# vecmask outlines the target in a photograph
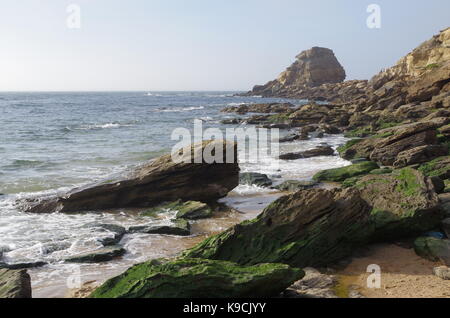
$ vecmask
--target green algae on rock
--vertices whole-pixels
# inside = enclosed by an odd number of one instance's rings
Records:
[[[336,168],[332,169],[324,170],[314,175],[313,179],[317,181],[325,181],[340,182],[346,179],[366,174],[374,170],[380,168],[375,162],[367,161],[340,168]]]
[[[243,222],[220,234],[207,239],[183,254],[187,257],[195,257],[233,261],[244,265],[270,262],[279,263],[285,263],[297,267],[319,266],[329,264],[351,254],[355,247],[365,243],[368,235],[366,223],[369,219],[370,206],[360,198],[358,191],[354,189],[335,189],[330,191],[322,189],[312,189],[298,192],[281,198],[274,202],[268,207],[256,219]]]
[[[414,241],[414,249],[417,255],[432,261],[442,261],[445,265],[450,266],[450,240],[439,239],[431,237],[420,237]]]
[[[93,298],[214,298],[271,297],[276,296],[296,281],[303,277],[304,273],[301,269],[293,268],[283,264],[261,264],[253,266],[240,266],[231,262],[201,259],[177,259],[173,260],[159,259],[135,265],[122,274],[107,281],[89,296]]]
[[[119,257],[125,254],[126,250],[120,246],[111,246],[105,247],[100,249],[93,252],[89,252],[73,256],[65,260],[66,262],[75,263],[95,263],[104,262],[112,260],[117,257]]]

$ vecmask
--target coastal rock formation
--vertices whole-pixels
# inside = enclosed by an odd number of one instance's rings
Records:
[[[200,259],[179,259],[173,260],[157,259],[133,266],[124,273],[109,280],[93,292],[89,297],[96,298],[212,298],[273,297],[278,295],[291,284],[304,276],[304,272],[300,269],[292,268],[282,264],[262,264],[245,267],[229,262]]]
[[[157,234],[169,235],[184,236],[188,236],[191,234],[190,229],[190,224],[185,220],[182,219],[172,220],[172,224],[168,225],[161,225],[157,226],[153,225],[147,225],[130,227],[129,230],[130,233],[134,233]]]
[[[345,80],[345,71],[336,58],[332,50],[326,48],[314,47],[311,50],[304,51],[297,56],[295,62],[275,80],[268,83],[262,86],[255,86],[249,95],[274,96],[282,96],[288,92],[312,87],[316,87],[326,83],[339,83]]]
[[[346,180],[346,179],[362,175],[367,174],[372,171],[379,168],[377,164],[373,162],[369,161],[364,161],[366,162],[357,163],[346,167],[330,169],[321,171],[312,177],[316,181],[325,181],[338,182]]]
[[[108,246],[95,251],[81,254],[68,258],[64,261],[71,263],[93,263],[106,262],[112,260],[125,254],[126,250],[120,246]]]
[[[283,113],[288,112],[295,108],[294,104],[288,103],[263,103],[259,104],[245,104],[237,106],[232,106],[222,109],[222,112],[231,113],[245,114],[250,113]]]
[[[31,298],[32,294],[31,285],[31,280],[29,275],[26,270],[18,270],[0,269],[0,298]]]
[[[438,226],[443,217],[439,200],[429,179],[423,176],[420,172],[408,168],[403,170],[397,175],[372,175],[362,178],[355,187],[348,189],[335,189],[331,190],[317,189],[305,190],[280,198],[269,206],[256,219],[244,222],[218,235],[214,236],[185,252],[184,256],[233,261],[242,264],[254,264],[266,262],[278,262],[300,267],[329,265],[349,255],[358,247],[368,243],[395,239],[417,235]]]
[[[111,208],[134,207],[145,207],[155,205],[164,201],[189,200],[206,202],[216,200],[227,195],[227,193],[237,186],[239,169],[237,159],[237,145],[233,143],[218,140],[214,141],[208,141],[184,148],[182,152],[181,162],[173,162],[171,155],[162,156],[134,170],[126,179],[102,183],[73,190],[59,197],[47,198],[42,198],[25,201],[25,212],[45,213],[57,211],[62,212],[92,211]],[[216,150],[222,163],[206,163],[203,159],[202,163],[194,163],[192,158],[201,158],[202,153],[209,153]],[[227,163],[227,155],[230,151],[234,157],[233,163]]]
[[[250,185],[254,185],[262,187],[267,187],[271,185],[272,185],[272,180],[265,174],[256,173],[252,172],[247,172],[245,173],[240,173],[239,178],[240,185],[241,184]]]

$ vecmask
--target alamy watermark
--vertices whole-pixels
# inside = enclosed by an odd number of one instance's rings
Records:
[[[381,27],[381,9],[380,5],[376,4],[370,4],[367,8],[367,13],[370,13],[366,21],[367,27],[371,29],[380,29]]]
[[[367,282],[367,288],[374,289],[380,289],[381,287],[381,267],[376,264],[372,264],[367,267],[367,272],[372,274],[368,275]]]
[[[80,29],[81,27],[81,9],[79,5],[77,4],[71,4],[67,6],[66,11],[68,14],[66,21],[66,24],[67,28],[72,29]]]

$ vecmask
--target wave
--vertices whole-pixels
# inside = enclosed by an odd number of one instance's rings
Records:
[[[109,129],[125,127],[129,127],[134,126],[135,122],[131,123],[127,123],[109,122],[111,123],[106,123],[90,124],[75,126],[67,126],[62,129],[62,131],[67,132],[75,131],[80,130],[92,130]]]
[[[157,112],[183,112],[196,110],[200,110],[204,109],[204,106],[192,106],[190,107],[179,107],[169,108],[163,107],[165,108],[158,108],[154,110]]]

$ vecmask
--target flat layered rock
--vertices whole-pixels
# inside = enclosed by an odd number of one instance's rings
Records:
[[[48,198],[39,198],[20,203],[26,212],[45,213],[57,211],[62,212],[94,211],[113,208],[136,207],[149,207],[165,201],[175,201],[180,199],[184,201],[213,201],[223,197],[230,191],[238,185],[238,178],[239,169],[237,161],[237,144],[219,140],[215,140],[193,145],[180,150],[179,162],[174,162],[171,155],[162,156],[146,164],[131,172],[127,178],[122,180],[89,186],[75,189],[61,196]],[[194,158],[202,158],[202,154],[209,154],[215,151],[220,162],[208,163],[204,160],[194,164]],[[233,163],[227,163],[227,152],[233,159]]]
[[[130,227],[129,230],[130,233],[135,233],[156,234],[172,235],[181,236],[188,236],[191,234],[190,229],[190,225],[187,221],[182,219],[172,221],[172,225],[158,225],[160,226],[150,225],[138,226]]]
[[[333,156],[335,152],[333,148],[329,146],[322,146],[309,150],[300,152],[283,154],[279,156],[279,159],[284,160],[293,160],[323,156]]]

